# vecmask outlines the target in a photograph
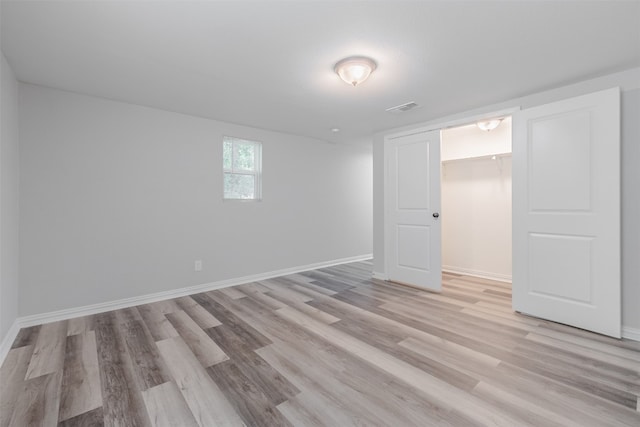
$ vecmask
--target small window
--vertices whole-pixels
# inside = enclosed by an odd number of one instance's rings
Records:
[[[224,136],[223,142],[224,199],[235,200],[261,200],[261,143],[232,137]]]

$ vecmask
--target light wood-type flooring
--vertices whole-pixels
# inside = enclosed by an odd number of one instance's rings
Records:
[[[332,267],[125,309],[22,329],[1,369],[0,426],[228,426],[447,426],[640,426],[640,343],[613,339],[511,312],[509,284],[445,273],[443,293],[437,294],[371,279],[371,264],[363,262]]]

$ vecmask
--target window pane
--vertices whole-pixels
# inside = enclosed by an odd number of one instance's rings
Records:
[[[226,173],[224,175],[224,197],[230,199],[255,199],[255,179],[253,175]]]
[[[223,168],[226,170],[231,170],[232,166],[233,143],[230,141],[225,140],[223,144]]]
[[[255,166],[255,146],[253,143],[249,143],[238,141],[234,143],[235,152],[233,168],[243,170],[254,170]]]

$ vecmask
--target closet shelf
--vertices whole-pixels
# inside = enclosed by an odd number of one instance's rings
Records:
[[[512,153],[508,152],[509,153],[498,153],[480,156],[469,157],[454,159],[444,160],[440,163],[444,164],[463,161],[474,160],[493,159],[494,157],[497,159],[505,158],[507,157],[511,157]]]

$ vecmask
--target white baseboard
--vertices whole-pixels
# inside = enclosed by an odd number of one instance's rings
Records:
[[[388,279],[385,273],[377,272],[373,271],[372,274],[372,278],[385,281],[388,280]]]
[[[16,319],[11,326],[7,333],[4,337],[0,343],[0,365],[1,367],[9,351],[19,332],[20,328],[19,323],[19,319]]]
[[[170,299],[181,297],[236,285],[258,281],[291,274],[348,263],[372,259],[372,254],[357,256],[310,264],[252,275],[235,278],[182,288],[113,301],[33,315],[21,317],[17,320],[19,327],[26,327],[94,314]]]
[[[504,274],[488,272],[460,267],[444,265],[442,267],[443,272],[449,272],[449,273],[465,275],[477,277],[492,280],[511,283],[513,276]]]
[[[622,326],[622,338],[623,338],[640,342],[640,329],[626,326]]]

